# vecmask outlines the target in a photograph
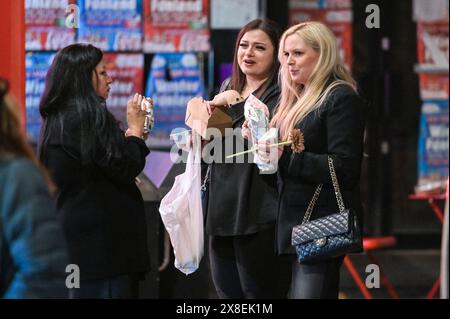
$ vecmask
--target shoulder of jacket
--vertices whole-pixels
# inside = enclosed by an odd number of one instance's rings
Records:
[[[36,177],[40,177],[39,170],[36,165],[32,161],[27,158],[23,157],[19,157],[10,161],[7,168],[8,173],[7,174],[12,180],[17,181],[25,180],[23,181],[33,180],[34,183]]]
[[[279,87],[277,83],[273,83],[273,84],[269,86],[266,90],[263,95],[264,96],[264,100],[266,100],[266,101],[273,98],[278,98],[281,92]]]
[[[10,160],[4,161],[0,167],[0,174],[1,178],[0,189],[6,189],[15,190],[13,194],[20,195],[19,198],[28,198],[36,189],[40,189],[45,186],[45,181],[38,168],[32,161],[24,157],[20,157]]]
[[[352,98],[359,97],[358,93],[350,86],[345,84],[340,84],[335,87],[329,92],[329,99],[335,101],[344,98]]]
[[[27,171],[32,170],[35,165],[32,161],[25,157],[16,157],[9,159],[0,161],[1,166],[3,171],[12,172],[15,174],[19,174],[24,171]]]
[[[362,101],[357,92],[353,88],[348,85],[340,84],[330,90],[323,104],[322,111],[324,111],[328,109],[337,107],[343,103],[361,104]]]

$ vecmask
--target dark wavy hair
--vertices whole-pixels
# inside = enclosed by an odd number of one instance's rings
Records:
[[[92,76],[97,65],[101,62],[103,55],[101,50],[90,44],[72,44],[62,49],[57,53],[47,74],[45,89],[38,109],[43,119],[43,126],[41,132],[39,152],[42,161],[50,138],[56,132],[60,132],[62,145],[64,145],[62,138],[66,135],[64,125],[68,121],[76,121],[80,126],[81,134],[80,138],[81,160],[82,164],[91,164],[94,159],[94,153],[98,154],[99,149],[104,151],[103,160],[108,160],[119,153],[119,144],[121,131],[117,128],[118,124],[112,114],[107,110],[105,100],[97,95],[92,82]]]
[[[245,33],[254,30],[260,30],[267,34],[274,49],[273,61],[273,67],[272,67],[267,81],[260,87],[256,93],[258,97],[269,86],[277,80],[280,65],[277,54],[278,53],[279,43],[281,37],[282,31],[278,24],[271,20],[267,19],[256,19],[251,21],[241,28],[236,40],[234,52],[233,65],[233,69],[230,83],[232,87],[229,87],[241,93],[246,83],[246,76],[241,70],[238,63],[238,51],[240,42]]]

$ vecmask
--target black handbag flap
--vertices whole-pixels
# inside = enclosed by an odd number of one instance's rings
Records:
[[[350,229],[351,224],[353,219],[353,215],[350,210],[346,209],[342,213],[338,213],[330,215],[314,220],[298,225],[293,227],[292,232],[292,246],[301,244],[329,236],[343,234],[347,233]]]

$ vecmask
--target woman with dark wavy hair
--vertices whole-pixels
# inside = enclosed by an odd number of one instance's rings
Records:
[[[247,158],[245,160],[231,163],[220,157],[209,165],[209,193],[206,220],[206,231],[209,235],[209,252],[212,277],[219,298],[286,298],[288,289],[290,269],[289,264],[281,257],[276,256],[274,248],[277,200],[276,179],[267,184],[262,180],[258,167]],[[279,91],[277,80],[279,65],[277,54],[281,30],[278,25],[269,20],[255,19],[242,27],[237,37],[234,52],[232,77],[222,84],[221,91],[233,89],[238,92],[245,100],[252,94],[266,104],[271,113],[278,101]],[[232,119],[233,128],[240,128],[244,121],[244,101],[234,105],[228,109]],[[222,155],[227,155],[225,145],[233,145],[233,134],[222,139]],[[213,108],[212,102],[207,102]]]
[[[143,139],[143,132],[145,113],[139,108],[143,97],[137,94],[127,104],[128,128],[125,134],[105,105],[112,81],[108,74],[101,50],[91,45],[74,44],[61,49],[57,54],[48,73],[45,91],[40,104],[40,112],[44,122],[41,134],[40,157],[49,170],[57,185],[57,208],[62,215],[64,228],[68,243],[71,262],[80,267],[81,288],[71,290],[71,298],[138,298],[138,281],[149,269],[149,259],[146,241],[146,227],[143,200],[140,192],[135,183],[135,179],[144,167],[146,157],[149,151]]]

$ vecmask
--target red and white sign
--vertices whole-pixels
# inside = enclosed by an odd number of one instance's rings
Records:
[[[350,10],[313,9],[291,8],[289,11],[289,24],[292,25],[307,21],[318,21],[323,23],[329,27],[336,36],[341,59],[346,66],[351,69],[353,55],[352,54],[352,11]]]
[[[439,22],[417,22],[417,51],[419,70],[420,86],[420,92],[422,100],[441,99],[448,99],[449,95],[449,80],[448,76],[449,54],[449,38],[448,21],[443,21]],[[425,72],[429,70],[434,72]]]
[[[126,109],[128,100],[136,93],[143,94],[144,62],[144,58],[142,54],[128,54],[106,53],[105,52],[104,57],[108,72],[113,81],[111,88],[110,94],[107,100],[107,107],[119,122],[123,128],[126,126]]]
[[[25,1],[26,47],[26,51],[35,50],[57,50],[75,42],[76,33],[74,28],[70,28],[66,26],[66,20],[68,15],[69,5],[76,3],[76,0],[54,0],[50,1]]]
[[[420,94],[422,100],[434,100],[449,99],[449,79],[447,74],[419,74],[420,86]]]
[[[447,20],[442,22],[428,22],[430,23],[420,22],[417,23],[418,55],[418,60],[419,64],[423,64],[446,67],[448,68],[449,60],[449,25]]]
[[[175,52],[198,51],[208,51],[210,48],[209,40],[210,36],[208,27],[209,5],[209,0],[144,0],[144,41],[143,48],[144,52]]]

